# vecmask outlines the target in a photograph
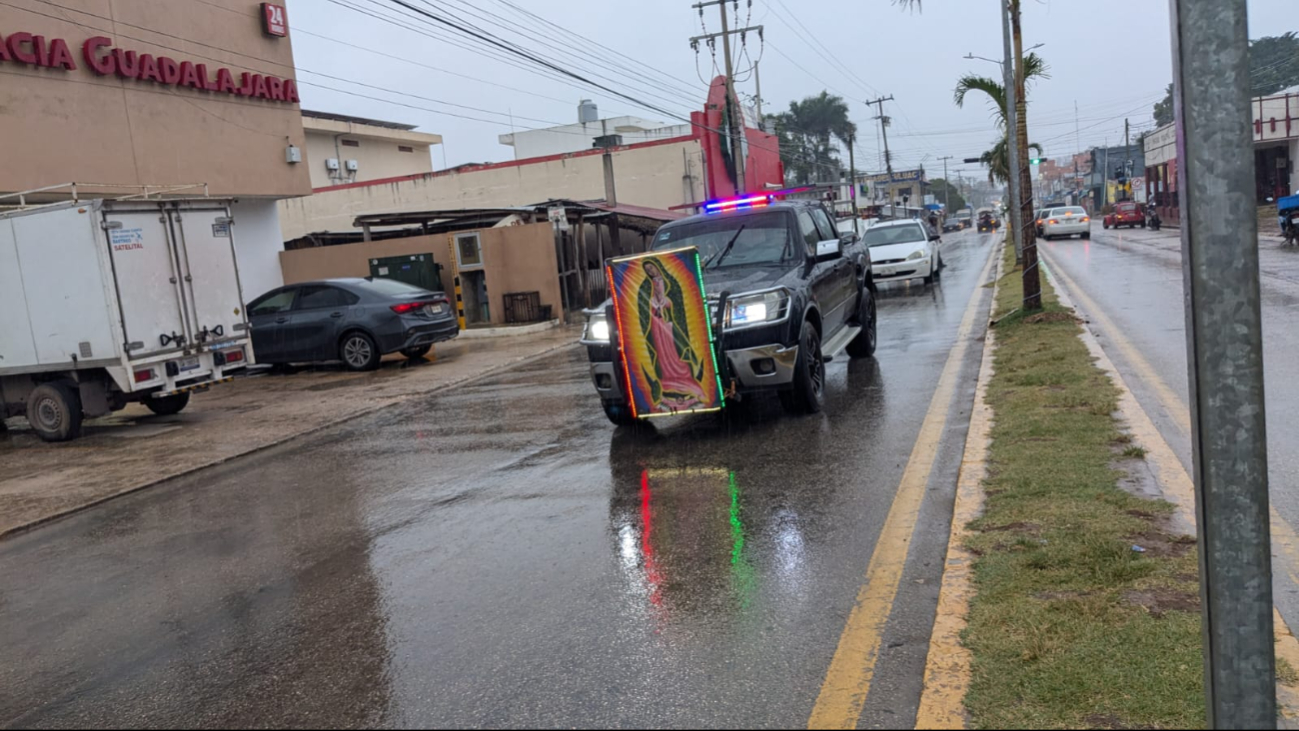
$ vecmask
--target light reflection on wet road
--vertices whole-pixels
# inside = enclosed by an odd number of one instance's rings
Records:
[[[875,360],[831,362],[825,414],[786,418],[773,398],[746,405],[726,420],[705,416],[670,420],[650,434],[616,430],[606,422],[589,382],[583,351],[565,351],[480,383],[437,395],[98,508],[0,544],[0,723],[11,726],[116,725],[174,726],[801,726],[806,723],[966,306],[974,295],[985,307],[990,291],[976,279],[992,248],[989,236],[947,235],[945,281],[936,287],[888,286],[880,295],[880,349]],[[948,528],[952,492],[979,352],[972,347],[889,630],[862,725],[897,725],[914,713]]]

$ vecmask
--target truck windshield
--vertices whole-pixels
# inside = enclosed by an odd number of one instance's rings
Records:
[[[715,266],[722,268],[780,263],[793,258],[797,249],[791,242],[787,215],[773,211],[741,216],[730,216],[714,219],[706,219],[662,229],[656,235],[652,250],[661,251],[693,246],[698,248],[703,261],[713,260],[743,226],[729,254],[723,259],[716,260]]]
[[[910,224],[896,226],[876,227],[869,230],[864,237],[864,242],[868,247],[892,245],[901,243],[922,242],[927,239],[921,226],[917,224]]]

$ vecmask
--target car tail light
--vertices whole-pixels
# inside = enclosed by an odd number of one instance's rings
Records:
[[[1091,219],[1087,216],[1083,216],[1081,220],[1083,222],[1089,222],[1090,220]]]
[[[445,296],[441,296],[422,301],[401,303],[390,307],[396,314],[406,314],[418,311],[423,308],[441,304],[448,304],[449,300]]]
[[[1057,224],[1060,222],[1056,219],[1052,219],[1048,221],[1051,224]]]
[[[134,382],[138,384],[154,380],[155,376],[155,371],[152,369],[142,369],[134,371]]]

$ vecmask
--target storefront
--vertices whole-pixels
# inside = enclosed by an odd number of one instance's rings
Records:
[[[110,195],[175,186],[196,186],[185,192],[235,198],[236,239],[242,278],[249,297],[282,283],[278,254],[283,249],[276,200],[311,194],[308,169],[300,162],[304,139],[288,20],[282,5],[245,0],[207,0],[201,3],[170,0],[109,0],[58,7],[33,0],[17,0],[0,6],[0,136],[5,162],[0,167],[0,194],[77,182],[82,195],[89,191]]]

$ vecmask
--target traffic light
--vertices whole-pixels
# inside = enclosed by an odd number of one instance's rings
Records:
[[[963,162],[967,164],[977,164],[982,162],[981,158],[976,157],[974,158],[964,158]]]
[[[1030,164],[1033,165],[1039,165],[1043,162],[1044,158],[1033,158],[1031,159],[1030,160]]]

